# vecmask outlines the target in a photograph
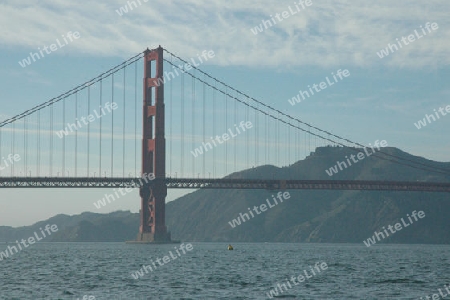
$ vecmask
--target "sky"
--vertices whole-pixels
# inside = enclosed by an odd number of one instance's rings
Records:
[[[309,1],[211,1],[189,0],[183,2],[155,0],[78,2],[57,0],[37,1],[5,1],[0,2],[0,76],[1,98],[0,121],[8,118],[55,97],[148,48],[156,48],[158,44],[188,61],[206,50],[216,54],[200,67],[234,87],[279,110],[319,127],[363,144],[382,140],[411,154],[442,162],[450,162],[448,129],[450,117],[442,115],[418,129],[416,124],[428,114],[450,105],[450,87],[447,81],[450,76],[450,21],[448,17],[450,2],[442,0],[422,1]],[[0,193],[0,226],[19,226],[28,225],[61,213],[72,215],[87,211],[106,213],[120,209],[138,212],[140,203],[138,193],[134,191],[101,209],[96,209],[92,203],[112,191],[78,189],[74,190],[54,189],[27,190],[3,189]],[[292,106],[289,101],[308,88],[332,78],[339,71],[348,70],[348,75]],[[62,43],[29,64],[23,62],[29,55],[57,42]],[[183,192],[169,190],[168,201],[176,199]]]

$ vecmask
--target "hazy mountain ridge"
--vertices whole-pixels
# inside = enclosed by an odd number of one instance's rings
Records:
[[[384,242],[421,243],[450,243],[449,225],[445,212],[450,210],[450,195],[442,193],[404,192],[290,190],[291,199],[262,213],[234,228],[228,223],[243,213],[248,212],[248,207],[258,206],[277,191],[249,190],[229,190],[213,191],[206,190],[195,192],[167,204],[167,222],[173,233],[174,238],[198,241],[256,241],[301,242],[362,242],[384,226],[393,225],[412,211],[423,210],[427,214],[423,220],[391,236]],[[281,178],[304,179],[426,181],[449,182],[450,176],[433,173],[396,164],[389,161],[370,156],[329,177],[325,170],[335,165],[337,161],[344,161],[346,156],[358,153],[351,149],[338,147],[321,147],[305,159],[288,167],[278,168],[271,166],[263,166],[243,171],[229,176],[231,178]],[[386,153],[404,158],[404,163],[409,164],[408,160],[422,163],[433,167],[450,169],[450,163],[441,163],[410,155],[396,148],[389,147],[381,149]],[[198,212],[192,215],[185,212]]]
[[[233,228],[228,223],[238,217],[240,213],[248,213],[248,207],[259,206],[279,191],[272,190],[210,190],[206,189],[193,192],[167,204],[166,213],[167,225],[174,239],[187,241],[306,242],[353,242],[360,243],[370,237],[384,226],[393,225],[412,211],[424,210],[426,217],[390,237],[382,242],[399,243],[450,243],[450,225],[447,214],[450,208],[450,195],[445,193],[353,191],[299,190],[289,190],[291,198]],[[325,171],[335,165],[337,161],[344,161],[346,156],[358,153],[351,149],[338,147],[319,147],[310,156],[287,167],[262,166],[231,174],[226,178],[278,178],[305,179],[426,181],[449,182],[450,176],[414,169],[370,156],[329,177]],[[36,231],[47,224],[58,224],[59,231],[44,241],[70,241],[74,242],[93,241],[122,241],[135,239],[139,226],[139,215],[123,211],[108,214],[86,213],[74,216],[59,215],[33,225],[19,228],[0,226],[0,241],[13,241],[31,236]],[[420,162],[436,168],[450,169],[450,163],[434,162],[421,157],[413,156],[395,148],[383,148],[384,152],[404,158],[407,165],[407,160]]]
[[[36,232],[39,232],[39,228],[49,224],[56,224],[58,227],[58,231],[45,239],[43,242],[104,242],[123,241],[130,238],[131,234],[135,238],[139,222],[139,214],[133,214],[128,211],[117,211],[107,214],[103,214],[87,212],[78,215],[70,216],[62,214],[53,217],[47,220],[36,223],[30,226],[16,228],[4,226],[0,226],[0,242],[12,242],[16,240],[25,239],[31,236]]]

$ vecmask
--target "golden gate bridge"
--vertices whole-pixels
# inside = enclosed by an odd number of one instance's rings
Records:
[[[141,222],[137,241],[145,242],[170,242],[170,235],[165,225],[165,200],[168,188],[179,189],[312,189],[450,192],[450,182],[423,182],[348,180],[301,180],[290,177],[275,179],[269,174],[264,178],[229,178],[228,174],[241,170],[264,165],[287,166],[309,155],[312,149],[322,146],[342,146],[358,152],[366,146],[307,123],[246,94],[236,89],[162,47],[146,50],[86,82],[50,100],[0,122],[0,188],[139,188],[141,199]],[[431,174],[450,175],[450,170],[435,165],[409,159],[381,150],[371,156]],[[246,131],[233,135],[231,130],[243,122],[250,125]],[[142,183],[143,175],[152,174],[153,179]],[[223,137],[222,142],[214,143],[215,137]],[[194,152],[200,146],[206,151]]]

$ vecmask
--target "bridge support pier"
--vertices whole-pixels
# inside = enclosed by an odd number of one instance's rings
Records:
[[[136,241],[147,243],[171,243],[171,236],[165,225],[165,200],[167,193],[167,188],[164,181],[157,181],[150,185],[146,185],[140,188],[141,204],[141,210],[140,223],[141,223],[138,236]]]

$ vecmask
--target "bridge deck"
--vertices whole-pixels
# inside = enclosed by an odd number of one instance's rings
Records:
[[[440,182],[417,182],[383,181],[361,181],[339,180],[272,180],[250,179],[216,179],[194,178],[162,178],[149,181],[150,184],[156,180],[163,180],[166,184],[168,188],[179,189],[253,189],[279,190],[290,189],[323,190],[352,190],[409,191],[444,192],[450,192],[450,183]],[[0,177],[0,188],[112,188],[139,187],[146,183],[142,178],[113,178],[65,177]]]

